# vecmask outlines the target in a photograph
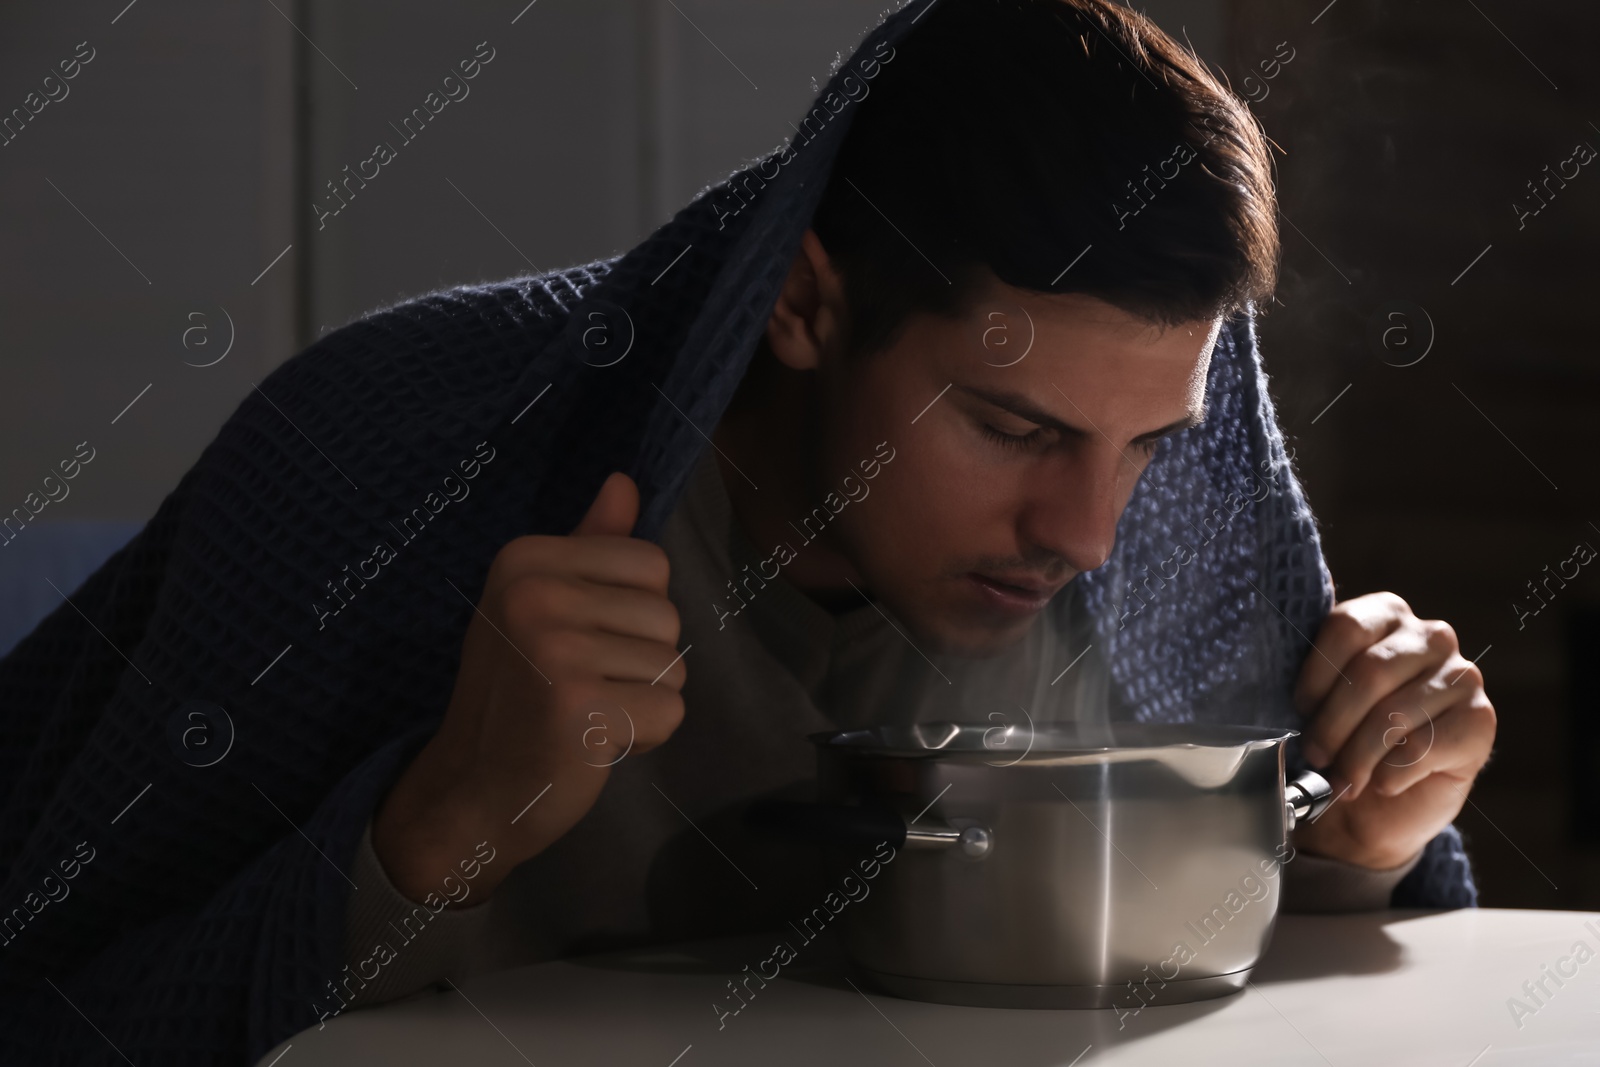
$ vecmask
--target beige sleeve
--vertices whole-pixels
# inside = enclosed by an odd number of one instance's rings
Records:
[[[443,908],[437,912],[404,896],[390,881],[371,844],[370,820],[351,862],[350,878],[359,888],[348,894],[344,955],[347,966],[336,980],[337,996],[349,1008],[391,1001],[455,975],[471,947],[484,933],[492,900],[463,908]]]
[[[1283,868],[1284,874],[1282,909],[1286,912],[1304,913],[1369,911],[1387,909],[1392,891],[1402,878],[1413,869],[1423,853],[1420,848],[1409,860],[1394,868],[1383,870],[1370,869],[1331,858],[1298,851]]]

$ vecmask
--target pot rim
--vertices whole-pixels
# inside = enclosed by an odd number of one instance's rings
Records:
[[[1023,728],[985,723],[939,721],[900,726],[888,725],[813,733],[806,738],[822,750],[850,756],[911,759],[960,760],[976,757],[1006,757],[1022,748],[1018,761],[1147,757],[1164,750],[1259,748],[1283,742],[1301,732],[1288,727],[1263,727],[1238,724],[1158,723],[1117,723],[1097,728],[1084,728],[1076,724],[1045,724]]]

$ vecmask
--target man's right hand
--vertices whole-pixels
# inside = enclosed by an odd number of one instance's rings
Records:
[[[685,666],[676,649],[681,623],[668,595],[669,558],[657,544],[630,536],[639,508],[638,488],[620,471],[607,478],[583,519],[569,536],[522,536],[506,544],[492,561],[478,605],[466,632],[456,684],[442,724],[381,803],[372,825],[372,845],[390,880],[406,897],[420,902],[473,855],[476,843],[488,840],[496,855],[474,878],[475,904],[519,865],[559,839],[594,805],[615,761],[626,751],[639,754],[664,742],[682,721]]]

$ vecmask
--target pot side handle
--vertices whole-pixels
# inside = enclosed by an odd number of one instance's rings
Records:
[[[758,831],[774,835],[863,848],[885,842],[896,849],[939,851],[953,848],[966,858],[977,859],[986,856],[993,845],[993,834],[986,827],[974,826],[958,829],[926,815],[920,819],[881,802],[858,805],[827,804],[780,800],[766,800],[753,803],[746,812],[747,824]]]
[[[1285,800],[1288,830],[1293,830],[1301,820],[1313,821],[1329,807],[1333,800],[1331,784],[1325,777],[1313,770],[1306,770],[1290,781],[1285,787]]]

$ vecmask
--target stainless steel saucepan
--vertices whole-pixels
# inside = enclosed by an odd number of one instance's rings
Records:
[[[952,722],[814,734],[819,756],[820,804],[767,806],[767,824],[824,838],[841,848],[886,842],[898,852],[879,870],[870,893],[840,915],[846,953],[866,977],[891,994],[935,1002],[1010,1007],[1128,1007],[1204,999],[1240,990],[1267,945],[1278,908],[1289,832],[1300,819],[1313,818],[1331,801],[1328,781],[1311,771],[1285,781],[1285,743],[1296,731],[1236,726],[1114,724],[1088,733],[1069,726],[1016,729]]]

